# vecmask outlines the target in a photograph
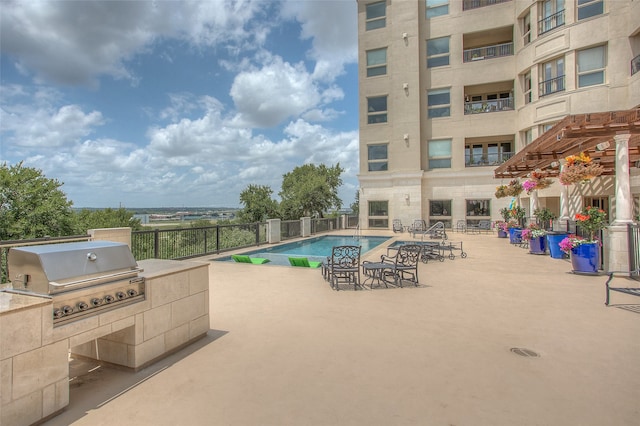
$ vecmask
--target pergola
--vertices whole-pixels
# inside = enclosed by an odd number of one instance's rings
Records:
[[[560,169],[560,161],[566,157],[584,152],[590,156],[594,161],[604,167],[604,175],[615,175],[616,146],[613,139],[617,135],[625,134],[630,135],[628,142],[629,167],[640,166],[640,106],[629,110],[581,114],[567,116],[554,126],[507,161],[495,169],[494,177],[499,179],[525,177],[532,171],[539,169],[547,172],[549,176],[558,176]]]

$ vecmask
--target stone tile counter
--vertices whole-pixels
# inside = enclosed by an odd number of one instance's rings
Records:
[[[139,369],[205,336],[209,329],[209,264],[190,261],[176,261],[151,259],[137,262],[144,270],[140,275],[146,278],[145,300],[59,326],[53,327],[52,300],[46,297],[0,292],[0,425],[30,425],[58,412],[69,404],[69,371],[68,360],[69,352],[134,369]]]

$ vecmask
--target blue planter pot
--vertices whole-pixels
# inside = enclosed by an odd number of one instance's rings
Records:
[[[518,228],[509,228],[509,233],[510,243],[513,244],[520,244],[522,241],[521,235],[522,231],[522,229]]]
[[[565,233],[556,233],[552,234],[547,234],[547,240],[551,257],[556,259],[560,259],[564,258],[565,254],[560,248],[559,243],[568,235]]]
[[[508,236],[507,232],[501,229],[498,229],[498,234],[497,232],[498,238],[507,238]]]
[[[529,242],[529,251],[531,254],[535,254],[542,255],[546,254],[546,247],[547,245],[545,236],[540,236],[542,237],[538,237],[532,238]]]
[[[571,249],[571,256],[570,256],[573,269],[573,272],[578,273],[596,274],[598,272],[600,264],[600,248],[598,243],[589,243],[583,244]]]

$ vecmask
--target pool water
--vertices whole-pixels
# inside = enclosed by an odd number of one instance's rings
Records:
[[[267,258],[271,261],[265,265],[289,265],[288,257],[306,257],[311,261],[323,261],[326,257],[331,255],[333,246],[350,245],[357,245],[361,246],[361,256],[389,239],[391,237],[360,236],[362,237],[328,235],[270,247],[263,247],[252,251],[241,253],[253,257]],[[229,255],[215,260],[224,261],[233,261]]]

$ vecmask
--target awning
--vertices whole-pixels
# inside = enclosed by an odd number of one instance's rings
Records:
[[[640,161],[640,107],[629,110],[571,115],[566,117],[507,161],[495,169],[494,177],[499,179],[508,178],[524,177],[532,171],[539,169],[545,171],[551,176],[558,176],[560,168],[559,160],[568,156],[585,152],[597,163],[601,164],[604,168],[604,175],[615,175],[615,148],[614,135],[619,134],[629,134],[630,138],[628,143],[630,168],[638,166]]]

